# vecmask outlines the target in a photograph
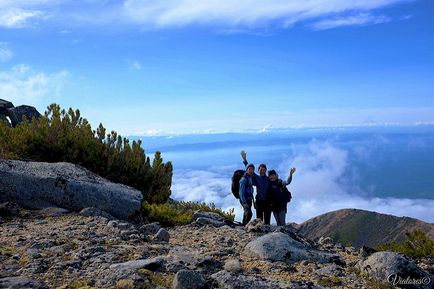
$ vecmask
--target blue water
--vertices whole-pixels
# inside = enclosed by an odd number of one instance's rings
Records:
[[[229,196],[230,180],[233,170],[242,168],[240,150],[247,150],[249,161],[256,164],[266,163],[269,169],[274,168],[285,178],[291,166],[295,166],[297,170],[290,188],[294,194],[293,212],[288,214],[292,220],[301,221],[329,210],[347,207],[356,207],[399,215],[413,216],[434,223],[434,126],[416,126],[414,127],[384,127],[311,130],[285,130],[260,133],[196,135],[165,137],[141,137],[146,152],[151,154],[156,150],[161,150],[164,159],[172,161],[174,168],[172,195],[176,199],[213,202],[227,209],[231,207],[237,208],[238,203]]]

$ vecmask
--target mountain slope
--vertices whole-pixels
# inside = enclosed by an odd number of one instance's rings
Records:
[[[413,218],[405,217],[398,217],[369,211],[354,209],[343,209],[326,213],[308,220],[298,226],[299,232],[310,239],[317,239],[323,236],[327,236],[332,237],[335,241],[340,242],[346,245],[350,244],[357,248],[364,245],[372,247],[382,243],[397,241],[403,241],[405,238],[405,232],[420,229],[426,233],[429,237],[434,239],[434,224],[430,224]]]

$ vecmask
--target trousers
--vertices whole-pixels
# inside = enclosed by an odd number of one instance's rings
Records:
[[[265,200],[256,200],[256,218],[262,219],[261,220],[265,223],[263,224],[270,224],[271,216],[271,206],[269,201]]]
[[[251,206],[247,207],[248,206],[244,207],[243,205],[244,214],[243,215],[243,222],[242,222],[244,226],[248,224],[251,219],[253,214],[252,213]]]
[[[286,222],[286,210],[284,209],[280,209],[282,210],[273,210],[273,214],[275,219],[276,219],[277,226],[285,226]]]

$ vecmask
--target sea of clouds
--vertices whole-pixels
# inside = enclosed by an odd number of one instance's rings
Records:
[[[365,187],[364,189],[360,186],[364,181],[357,169],[353,166],[350,154],[357,154],[368,162],[371,148],[369,142],[363,146],[345,148],[327,140],[312,140],[304,145],[288,144],[288,153],[280,153],[272,168],[276,168],[282,178],[286,178],[291,166],[298,168],[289,187],[294,199],[288,205],[287,222],[293,222],[300,223],[323,213],[344,208],[353,208],[369,210],[392,215],[413,217],[427,222],[434,223],[434,199],[427,199],[387,197],[379,197],[374,195]],[[239,203],[230,192],[231,181],[230,177],[235,169],[240,168],[240,164],[233,163],[217,166],[210,166],[203,169],[195,169],[181,168],[174,171],[172,191],[172,197],[177,200],[213,203],[225,210],[234,208],[237,221],[242,219],[242,209]],[[375,142],[387,142],[387,139],[379,138]],[[239,151],[234,148],[233,153],[238,155]]]

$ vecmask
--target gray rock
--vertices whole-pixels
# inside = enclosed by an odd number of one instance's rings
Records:
[[[407,258],[403,255],[395,252],[378,252],[371,255],[365,260],[361,260],[356,266],[362,273],[374,278],[380,282],[384,283],[388,282],[395,286],[398,286],[404,288],[411,288],[432,289],[434,286],[434,276],[417,265],[411,260]]]
[[[97,217],[97,216],[105,218],[109,220],[113,220],[115,218],[106,212],[98,208],[92,207],[88,207],[83,209],[79,212],[80,215],[88,217]]]
[[[43,225],[48,224],[48,221],[46,220],[38,220],[40,221],[36,221],[35,224],[36,225]]]
[[[30,249],[34,249],[39,250],[50,248],[54,246],[55,246],[55,244],[53,240],[43,240],[41,241],[33,241],[30,246]]]
[[[220,271],[210,276],[211,278],[217,282],[220,288],[227,289],[277,289],[281,288],[276,281],[270,281],[263,278],[251,276],[247,276],[238,274],[234,274],[226,271]]]
[[[112,220],[107,223],[107,227],[114,229],[117,229],[119,223],[120,222],[116,220]]]
[[[0,288],[19,289],[26,289],[30,288],[35,289],[48,289],[48,285],[47,287],[43,282],[36,281],[27,277],[21,276],[17,277],[13,277],[1,278],[0,281]]]
[[[237,259],[230,259],[226,261],[224,265],[224,270],[229,272],[237,274],[242,272],[242,268],[239,260]]]
[[[110,269],[115,270],[128,270],[147,269],[152,271],[156,271],[162,268],[164,264],[165,260],[164,259],[160,257],[155,257],[157,258],[145,259],[128,261],[123,263],[119,263],[110,265]]]
[[[315,271],[314,273],[319,276],[342,276],[343,270],[343,268],[342,267],[335,264],[331,264],[324,267]]]
[[[208,225],[214,227],[221,227],[225,225],[225,223],[220,221],[215,220],[210,218],[204,217],[200,217],[196,219],[196,224],[203,225]]]
[[[265,225],[261,219],[252,219],[246,226],[246,231],[249,232],[270,233],[272,231],[270,225]]]
[[[103,278],[96,279],[96,288],[120,288],[116,286],[117,281],[124,279],[130,280],[133,282],[132,287],[125,287],[126,288],[148,288],[149,282],[146,277],[144,278],[134,270],[128,269],[119,269],[114,272],[114,274],[105,274]]]
[[[206,282],[204,277],[198,272],[190,270],[180,270],[175,276],[172,286],[175,289],[200,289],[205,287]]]
[[[359,256],[363,258],[365,258],[373,254],[374,253],[378,251],[374,249],[367,246],[362,246],[359,251]]]
[[[40,249],[27,249],[27,251],[26,251],[29,256],[30,257],[34,259],[40,258],[43,256],[40,253]]]
[[[57,256],[61,256],[65,254],[66,249],[66,245],[62,245],[58,246],[55,246],[48,249],[46,250],[52,254]]]
[[[139,233],[138,231],[133,229],[134,230],[124,230],[120,232],[121,238],[121,239],[126,240],[135,239],[139,239]]]
[[[0,99],[0,112],[2,113],[6,111],[8,111],[6,110],[14,107],[13,103],[10,102],[2,99]]]
[[[66,209],[58,207],[50,207],[52,206],[41,209],[38,213],[45,217],[57,217],[70,213],[70,211]]]
[[[334,246],[334,242],[332,238],[330,237],[320,237],[319,241],[318,239],[318,244],[324,247],[330,248]]]
[[[21,209],[19,205],[13,202],[5,202],[0,204],[0,216],[13,216],[18,214],[20,210]]]
[[[66,261],[60,262],[54,265],[53,268],[59,270],[63,270],[70,267],[77,269],[81,268],[82,264],[82,261],[80,260],[69,260],[71,261]]]
[[[139,229],[140,232],[145,235],[153,235],[157,233],[161,228],[160,224],[158,222],[154,222],[154,223],[142,225]]]
[[[186,247],[182,247],[176,246],[172,248],[171,248],[169,252],[169,258],[170,262],[174,263],[179,262],[186,265],[187,266],[195,267],[197,263],[201,261],[203,257],[203,256],[200,252],[193,249]]]
[[[342,257],[339,255],[315,249],[303,243],[298,242],[286,234],[279,232],[273,232],[260,237],[248,243],[245,248],[243,253],[247,256],[264,260],[272,261],[295,262],[304,260],[308,260],[323,263],[343,263]]]
[[[106,251],[105,247],[101,246],[95,246],[93,247],[89,247],[79,250],[78,255],[81,259],[85,260],[98,256],[103,255]]]
[[[289,282],[286,282],[283,284],[280,285],[284,288],[291,289],[321,289],[330,288],[328,287],[323,287],[313,283],[314,282],[308,281],[293,281]],[[362,288],[364,289],[365,287],[360,286],[358,287],[354,287],[357,288]]]
[[[169,258],[168,261],[165,266],[165,271],[175,273],[181,270],[185,270],[189,268],[187,266],[183,261],[179,260],[173,261],[173,259]]]
[[[211,255],[216,256],[227,256],[235,254],[235,249],[233,248],[223,248],[216,251],[212,251],[208,253]]]
[[[52,261],[52,259],[48,258],[46,259],[39,259],[36,261],[30,263],[22,272],[22,274],[27,275],[32,274],[43,273],[47,271],[49,267],[50,261]]]
[[[206,272],[216,272],[214,271],[219,270],[223,267],[221,262],[218,260],[217,260],[210,256],[205,256],[204,258],[200,260],[196,263],[196,267],[201,271]]]
[[[0,121],[4,121],[5,122],[7,126],[12,127],[12,125],[8,118],[6,117],[9,117],[9,109],[14,108],[14,106],[11,102],[1,99],[0,100]]]
[[[163,242],[169,242],[170,236],[169,232],[163,228],[161,228],[155,235],[153,238],[154,241]]]
[[[120,222],[117,224],[117,228],[122,231],[125,230],[129,230],[133,228],[132,224],[124,222]]]
[[[216,213],[212,212],[195,211],[193,215],[193,220],[197,220],[199,218],[206,218],[216,220],[214,221],[224,222],[226,219],[222,216]]]
[[[127,220],[132,218],[141,208],[142,197],[142,193],[134,189],[124,185],[112,183],[85,169],[77,165],[66,163],[53,163],[29,162],[6,160],[0,160],[0,198],[16,202],[21,205],[26,207],[35,208],[50,206],[57,206],[75,211],[80,211],[87,207],[95,207],[104,211],[117,218]]]
[[[24,116],[26,117],[27,121],[31,121],[33,117],[37,118],[37,119],[41,117],[41,114],[37,111],[35,107],[26,105],[20,105],[22,106],[13,107],[8,109],[8,115],[11,121],[12,126],[14,127],[18,125],[18,124],[22,122]]]

